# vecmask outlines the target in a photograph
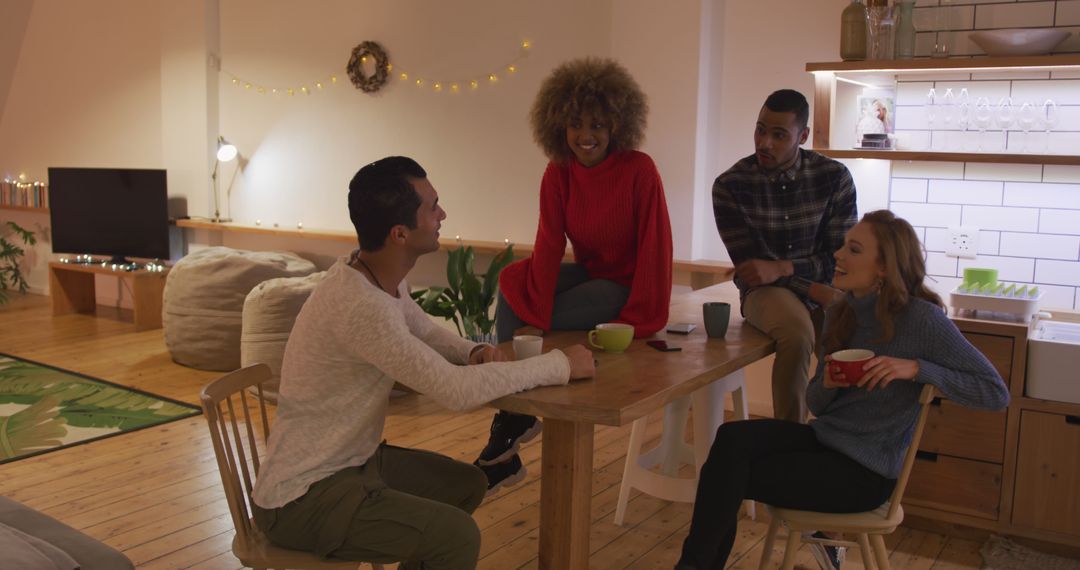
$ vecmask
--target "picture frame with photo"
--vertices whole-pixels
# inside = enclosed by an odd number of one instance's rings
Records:
[[[857,98],[856,143],[860,148],[888,149],[892,147],[891,141],[895,128],[895,108],[894,99],[891,94],[881,94],[877,95],[862,95]]]

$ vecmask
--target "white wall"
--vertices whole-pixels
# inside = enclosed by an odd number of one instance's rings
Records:
[[[0,173],[7,175],[25,174],[32,180],[46,180],[48,166],[160,167],[162,161],[161,82],[158,3],[127,0],[104,0],[91,3],[74,0],[33,1],[15,66],[0,83],[10,85],[0,121]],[[27,256],[27,277],[33,290],[44,291],[47,283],[46,265],[51,256],[47,237],[48,217],[40,214],[5,212],[3,216],[39,233],[39,246]]]
[[[811,2],[783,0],[731,0],[715,4],[713,10],[723,9],[723,15],[713,15],[713,22],[722,22],[722,30],[714,33],[715,48],[712,54],[716,59],[709,68],[712,75],[710,86],[712,107],[708,109],[710,132],[707,138],[705,177],[698,183],[708,185],[697,193],[697,209],[709,215],[698,223],[701,239],[700,258],[729,259],[711,218],[711,185],[714,178],[740,159],[753,153],[753,131],[758,113],[766,97],[776,89],[789,88],[799,90],[812,102],[813,78],[805,69],[806,62],[838,60],[840,13],[849,0],[816,0]]]
[[[0,118],[3,112],[13,76],[13,72],[17,63],[32,5],[32,0],[8,0],[0,4]]]
[[[232,186],[232,213],[237,222],[252,223],[257,219],[291,228],[300,220],[308,227],[350,229],[346,205],[347,183],[360,166],[392,153],[413,156],[427,169],[448,214],[442,235],[476,239],[503,239],[531,242],[535,235],[539,183],[546,161],[527,128],[527,113],[540,82],[555,65],[573,57],[611,54],[611,2],[572,2],[537,3],[476,0],[449,3],[332,1],[320,3],[315,11],[306,2],[239,0],[221,3],[222,69],[266,86],[310,86],[312,95],[263,95],[221,81],[221,134],[237,145],[249,162]],[[378,41],[387,51],[396,73],[405,69],[411,76],[409,82],[394,78],[378,93],[368,95],[350,85],[344,69],[352,48],[364,40]],[[519,56],[521,40],[530,39],[533,47],[511,77],[501,67]],[[450,93],[449,82],[481,78],[481,88]],[[336,73],[339,83],[317,91],[312,84]],[[483,78],[494,70],[501,78],[494,86]],[[430,87],[437,80],[447,85],[440,94]],[[418,89],[411,81],[422,76],[427,86]],[[225,189],[232,174],[227,168],[222,179]]]
[[[644,150],[653,155],[664,178],[679,258],[727,258],[712,222],[709,192],[713,177],[750,151],[752,122],[765,95],[779,87],[811,88],[804,61],[834,59],[840,0],[821,3],[693,1],[675,3],[660,10],[645,1],[558,2],[551,4],[474,0],[453,3],[328,1],[317,6],[288,0],[201,0],[182,3],[111,0],[88,7],[73,0],[35,1],[0,127],[0,166],[44,180],[47,165],[166,167],[172,194],[185,198],[191,216],[212,214],[210,180],[212,143],[220,132],[240,148],[244,161],[222,167],[222,210],[240,222],[347,229],[346,183],[359,166],[387,154],[411,154],[427,167],[447,209],[444,235],[531,242],[535,231],[538,183],[546,160],[531,139],[526,115],[540,81],[557,63],[585,55],[612,56],[626,64],[650,97],[650,123]],[[515,58],[523,37],[534,45],[516,74],[473,92],[439,93],[395,79],[377,95],[364,94],[349,84],[343,67],[353,46],[366,39],[382,42],[395,66],[433,82],[481,76]],[[266,87],[300,87],[337,74],[338,84],[306,96],[265,95],[230,84],[233,75]],[[30,273],[40,286],[45,275],[35,266]],[[194,233],[195,247],[215,239]],[[78,51],[82,66],[64,65]],[[313,249],[298,241],[291,249]],[[773,18],[780,9],[791,17]],[[219,56],[223,74],[213,67]]]

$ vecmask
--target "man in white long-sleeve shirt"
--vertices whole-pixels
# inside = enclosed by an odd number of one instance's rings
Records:
[[[395,381],[428,395],[450,409],[465,410],[510,393],[593,375],[592,353],[580,345],[518,362],[505,362],[495,347],[470,342],[435,324],[410,298],[404,279],[420,255],[438,250],[439,227],[446,215],[423,168],[410,158],[389,157],[363,167],[350,182],[349,209],[361,248],[333,265],[299,313],[285,350],[277,416],[269,441],[268,453],[253,491],[255,522],[273,543],[330,557],[377,562],[403,561],[402,569],[474,569],[481,543],[478,529],[470,514],[484,497],[486,478],[478,468],[432,452],[394,447],[381,442],[390,391]]]

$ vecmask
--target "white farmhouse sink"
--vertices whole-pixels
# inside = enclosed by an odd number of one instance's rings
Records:
[[[1027,370],[1025,395],[1032,398],[1065,402],[1080,403],[1080,375],[1077,370],[1080,363],[1080,323],[1039,320],[1036,324],[1028,342]]]
[[[1048,54],[1071,34],[1070,31],[1057,28],[1035,28],[1031,29],[1005,29],[999,30],[977,31],[970,34],[970,38],[990,56],[1019,56]]]

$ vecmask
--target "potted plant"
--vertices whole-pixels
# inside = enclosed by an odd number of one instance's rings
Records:
[[[0,235],[0,304],[5,304],[8,300],[6,292],[9,288],[17,288],[20,293],[26,293],[28,286],[21,272],[20,263],[25,253],[24,249],[5,237]],[[31,246],[36,245],[36,238],[34,233],[21,227],[15,223],[8,221],[7,225],[21,240],[24,245]]]
[[[411,296],[427,314],[454,321],[459,333],[475,341],[495,343],[493,328],[495,321],[490,314],[490,307],[495,299],[499,272],[513,260],[512,243],[495,256],[485,273],[479,277],[474,271],[475,254],[471,245],[448,251],[447,276],[448,287],[433,287],[412,292]]]

